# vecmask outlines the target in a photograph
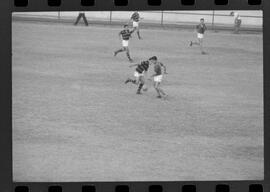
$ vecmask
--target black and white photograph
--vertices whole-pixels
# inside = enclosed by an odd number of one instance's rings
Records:
[[[106,181],[110,182],[125,181],[199,181],[264,180],[264,156],[263,45],[263,11],[241,10],[168,11],[135,11],[91,11],[13,12],[12,17],[12,148],[13,182],[67,182]]]

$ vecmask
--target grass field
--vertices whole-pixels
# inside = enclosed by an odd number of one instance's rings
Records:
[[[122,28],[115,26],[91,26],[87,27],[48,23],[13,22],[13,57],[12,62],[13,82],[13,175],[14,181],[136,181],[150,180],[154,181],[183,180],[238,180],[263,179],[263,55],[261,34],[245,34],[235,35],[224,32],[215,33],[210,31],[205,35],[205,45],[208,55],[201,55],[198,47],[189,47],[189,41],[197,36],[192,31],[184,30],[142,29],[141,33],[144,39],[140,42],[134,34],[130,42],[131,55],[136,62],[144,60],[155,54],[167,67],[168,75],[164,77],[163,87],[170,97],[166,100],[157,99],[155,91],[152,87],[142,95],[135,95],[136,87],[130,84],[125,85],[124,81],[133,75],[133,69],[128,67],[129,63],[124,52],[113,58],[113,51],[121,47],[117,34]]]

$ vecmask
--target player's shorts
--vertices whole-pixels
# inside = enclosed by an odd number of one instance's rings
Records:
[[[133,27],[139,27],[139,22],[133,21]]]
[[[124,47],[128,47],[129,41],[127,40],[122,40],[122,46]]]
[[[140,73],[136,71],[135,70],[134,75],[136,78],[140,77],[144,75],[144,73]]]
[[[163,76],[161,75],[156,75],[158,76],[154,76],[154,82],[159,82],[159,84],[162,80]]]
[[[197,38],[202,39],[203,39],[204,35],[205,34],[199,33],[197,33]]]

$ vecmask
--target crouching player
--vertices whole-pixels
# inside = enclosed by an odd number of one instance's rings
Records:
[[[145,61],[142,61],[140,64],[136,64],[130,65],[130,67],[137,66],[135,70],[134,75],[135,79],[132,79],[128,78],[125,82],[126,84],[130,82],[136,85],[138,85],[137,94],[141,94],[141,90],[143,87],[145,83],[145,77],[147,76],[147,72],[149,68],[149,67],[154,60],[156,60],[156,57],[154,56]]]
[[[202,18],[201,17],[200,22],[196,27],[197,35],[198,42],[194,42],[192,41],[190,42],[190,46],[194,45],[198,45],[200,46],[201,52],[202,54],[206,54],[206,52],[204,52],[203,47],[203,42],[204,34],[206,30],[207,29],[205,24],[204,22],[204,18]]]
[[[131,32],[130,30],[129,32],[128,25],[124,25],[124,30],[120,31],[119,36],[120,39],[121,37],[122,41],[122,48],[116,51],[114,51],[114,56],[115,56],[120,52],[126,51],[126,54],[130,62],[132,62],[133,61],[130,56],[128,45],[129,43],[129,39],[131,38],[131,34],[136,30],[134,28]]]
[[[154,57],[153,64],[154,62],[154,70],[155,74],[154,74],[150,77],[153,77],[154,83],[154,87],[158,94],[157,98],[166,98],[167,96],[167,95],[160,87],[163,77],[163,74],[167,74],[166,68],[165,65],[160,62],[157,61],[157,57]],[[163,67],[163,71],[162,69]]]

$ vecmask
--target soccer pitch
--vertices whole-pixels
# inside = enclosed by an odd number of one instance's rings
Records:
[[[12,26],[13,34],[12,38],[13,56],[12,60],[13,106],[13,181],[138,181],[149,180],[153,181],[184,180],[247,180],[263,179],[263,63],[262,34],[246,34],[234,35],[227,32],[206,32],[204,43],[207,55],[201,55],[198,47],[189,47],[189,40],[195,40],[197,34],[187,30],[141,29],[142,41],[134,34],[130,41],[130,53],[135,63],[145,60],[154,55],[166,65],[168,73],[164,78],[162,87],[169,96],[167,100],[157,99],[155,89],[150,85],[149,90],[141,95],[136,95],[136,86],[124,83],[127,77],[133,77],[134,68],[130,68],[125,53],[121,53],[114,57],[112,52],[122,46],[117,33],[123,28],[115,26],[89,26],[89,27],[47,23],[13,22]]]

